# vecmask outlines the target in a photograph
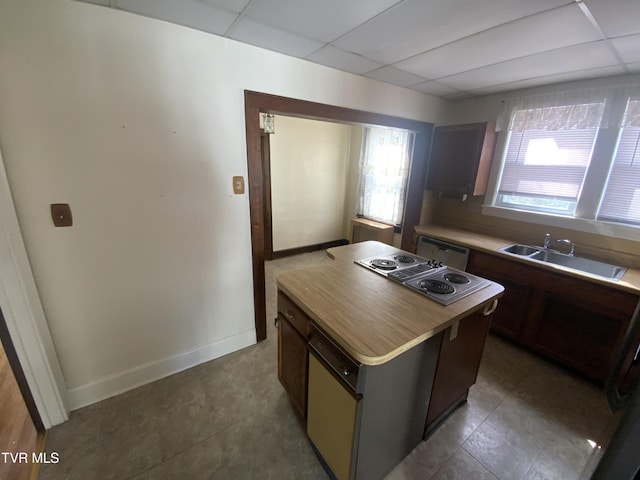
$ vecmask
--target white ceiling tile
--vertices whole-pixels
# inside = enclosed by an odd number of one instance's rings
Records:
[[[640,33],[640,2],[637,0],[586,0],[585,4],[598,23],[609,37],[614,37],[632,34],[636,33]]]
[[[476,96],[468,92],[456,92],[458,93],[448,94],[443,96],[443,98],[450,100],[463,100],[471,98]]]
[[[298,35],[326,42],[330,42],[398,2],[400,0],[351,0],[347,1],[339,0],[325,0],[321,1],[311,0],[253,0],[245,14],[259,21]]]
[[[85,3],[89,3],[99,5],[105,6],[109,6],[110,5],[110,1],[108,0],[77,0]]]
[[[476,0],[408,0],[347,34],[334,43],[341,48],[355,52],[384,63],[392,63],[489,28],[561,5],[575,3],[569,0],[489,0],[480,2]]]
[[[640,34],[612,39],[611,41],[613,45],[618,52],[625,63],[629,63],[640,62]]]
[[[548,85],[563,82],[580,80],[625,74],[627,70],[622,66],[607,67],[575,71],[527,79],[519,81],[500,84],[478,89],[472,89],[471,92],[478,95],[484,95],[502,92]]]
[[[306,57],[310,61],[353,73],[362,74],[381,67],[383,65],[350,52],[346,52],[330,46],[327,46]]]
[[[245,17],[235,25],[230,35],[230,38],[278,52],[297,57],[305,57],[323,46],[323,43],[302,38],[298,36],[257,23],[252,20]]]
[[[577,4],[564,7],[545,12],[499,26],[448,44],[404,61],[397,63],[397,67],[428,78],[438,78],[512,59],[577,44],[602,39],[598,32],[583,14]]]
[[[249,2],[249,0],[197,0],[208,5],[212,7],[224,10],[227,10],[238,13],[242,12]]]
[[[364,75],[366,77],[404,87],[406,87],[424,82],[426,79],[398,69],[390,66],[386,66],[369,72]]]
[[[640,72],[640,62],[637,63],[627,64],[627,68],[628,68],[630,72],[635,73]]]
[[[436,96],[454,95],[462,92],[447,86],[435,81],[428,81],[423,83],[412,86],[411,89],[420,91]]]
[[[485,67],[440,79],[439,81],[454,88],[466,91],[475,90],[495,85],[568,72],[585,70],[591,68],[614,66],[618,63],[603,41],[560,49]]]
[[[223,35],[236,19],[237,15],[232,13],[216,9],[195,0],[181,0],[177,2],[170,0],[117,0],[117,8],[130,12],[139,14],[158,19],[168,21],[219,35]]]

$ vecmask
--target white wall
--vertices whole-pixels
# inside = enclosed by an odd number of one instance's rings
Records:
[[[178,26],[113,10],[65,0],[2,0],[0,8],[0,144],[27,252],[65,379],[71,409],[81,406],[255,342],[248,195],[233,195],[231,176],[247,174],[243,93],[246,89],[433,122],[442,119],[448,102]],[[49,203],[70,202],[74,218],[73,228],[53,228],[49,213]]]
[[[342,124],[282,116],[276,116],[276,134],[270,136],[273,251],[279,251],[344,239],[345,197],[350,149],[350,126]]]

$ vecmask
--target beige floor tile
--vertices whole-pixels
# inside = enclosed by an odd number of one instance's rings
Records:
[[[266,262],[267,325],[268,339],[263,342],[72,413],[69,421],[49,431],[46,450],[60,453],[60,464],[42,466],[40,479],[163,479],[298,479],[321,480],[327,479],[277,378],[277,331],[272,323],[277,313],[275,279],[278,272],[331,262],[325,253],[320,251]],[[387,480],[469,479],[532,480],[576,479],[595,454],[590,440],[604,444],[611,434],[613,417],[608,411],[602,393],[595,387],[494,336],[489,336],[476,384],[470,391],[468,401],[425,441],[412,452],[387,476]]]
[[[479,462],[460,447],[454,453],[447,463],[431,477],[431,480],[497,480],[497,477],[494,475]]]

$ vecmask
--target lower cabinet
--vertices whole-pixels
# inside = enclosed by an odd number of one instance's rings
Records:
[[[466,400],[469,388],[475,383],[491,320],[490,316],[478,311],[463,319],[457,324],[445,330],[441,340],[440,351],[426,421],[425,435],[428,435],[440,425],[456,407]]]
[[[278,377],[280,382],[288,393],[291,402],[298,416],[303,419],[306,418],[307,398],[307,374],[308,366],[307,345],[306,341],[291,325],[288,321],[283,318],[279,318],[278,325]]]
[[[639,299],[636,295],[593,282],[577,278],[477,251],[471,251],[467,268],[469,272],[500,283],[506,288],[492,321],[491,330],[598,383],[604,383],[620,349],[623,337]]]
[[[278,379],[287,392],[295,411],[301,419],[305,419],[307,412],[307,392],[308,356],[307,341],[311,326],[311,321],[284,293],[278,292]]]

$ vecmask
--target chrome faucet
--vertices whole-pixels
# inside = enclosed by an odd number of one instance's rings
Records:
[[[574,256],[575,244],[568,239],[561,239],[556,241],[558,242],[556,243],[561,243],[565,245],[569,246],[570,249],[568,254],[570,255],[568,256]]]
[[[548,249],[550,245],[551,237],[552,236],[548,233],[546,233],[545,236],[543,246],[546,249]]]

